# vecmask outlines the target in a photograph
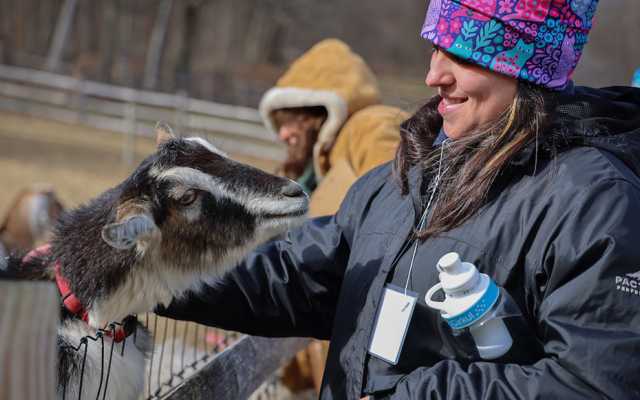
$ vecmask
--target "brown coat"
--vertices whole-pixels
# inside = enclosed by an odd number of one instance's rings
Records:
[[[311,196],[310,213],[313,216],[332,214],[336,212],[346,193],[355,180],[376,166],[393,159],[399,140],[399,125],[408,117],[406,113],[396,108],[382,105],[375,105],[366,108],[354,114],[345,124],[341,130],[334,146],[329,154],[330,168]]]
[[[336,39],[328,39],[318,43],[294,62],[273,88],[263,96],[260,106],[260,111],[266,126],[275,135],[278,129],[271,116],[272,111],[282,108],[313,106],[324,106],[329,114],[320,130],[313,154],[314,169],[318,185],[311,198],[310,215],[315,216],[334,213],[337,209],[348,189],[357,178],[374,167],[393,158],[399,138],[399,124],[409,116],[399,109],[380,105],[380,94],[375,76],[363,60],[344,43]],[[325,147],[332,148],[327,155],[320,150]]]

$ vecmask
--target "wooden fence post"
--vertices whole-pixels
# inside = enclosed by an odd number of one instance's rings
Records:
[[[147,50],[147,55],[145,63],[144,76],[144,88],[151,90],[155,89],[157,85],[160,63],[163,51],[165,47],[166,36],[168,28],[170,16],[173,4],[173,0],[162,0],[158,6],[156,18]]]
[[[74,13],[77,7],[78,0],[65,0],[64,4],[62,5],[48,54],[45,68],[50,71],[56,72],[60,67],[64,48],[69,36],[73,22]]]
[[[135,155],[135,136],[138,128],[137,126],[136,105],[135,101],[125,104],[125,122],[126,126],[122,146],[122,162],[128,167],[132,167]]]
[[[55,399],[57,354],[56,348],[59,313],[55,284],[44,282],[5,281],[0,281],[0,400],[34,400],[38,399],[51,400]]]

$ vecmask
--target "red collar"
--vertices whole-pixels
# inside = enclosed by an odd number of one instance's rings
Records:
[[[61,265],[59,261],[56,261],[54,266],[55,270],[55,278],[58,289],[62,298],[62,303],[69,312],[77,316],[80,316],[83,321],[88,322],[88,313],[82,305],[80,301],[71,290],[68,281],[61,275]]]
[[[60,261],[56,260],[54,266],[56,284],[60,293],[64,307],[72,314],[77,316],[88,324],[88,313],[80,301],[71,289],[68,281],[62,276],[61,269],[61,265]],[[103,330],[106,335],[113,338],[114,342],[121,342],[134,332],[131,330],[126,330],[123,326],[119,325],[113,330]],[[51,249],[51,244],[46,244],[30,251],[23,259],[23,262],[27,262],[36,257],[42,258],[50,255]]]

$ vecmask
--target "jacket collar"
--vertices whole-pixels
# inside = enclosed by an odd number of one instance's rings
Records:
[[[625,87],[613,87],[598,89],[569,86],[566,90],[555,95],[551,105],[552,120],[550,126],[535,139],[530,141],[523,149],[510,160],[509,166],[527,173],[533,171],[536,159],[541,160],[552,158],[556,154],[580,146],[595,147],[614,154],[633,170],[636,175],[640,175],[640,89]]]
[[[414,215],[419,216],[422,210],[422,192],[421,188],[423,183],[424,173],[421,165],[415,165],[409,169],[408,174],[409,191],[414,209]]]

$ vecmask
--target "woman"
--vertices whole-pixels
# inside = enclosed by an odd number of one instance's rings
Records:
[[[394,399],[531,399],[640,398],[635,355],[640,354],[640,247],[636,243],[640,234],[640,93],[631,87],[600,90],[572,87],[569,78],[581,53],[595,8],[595,1],[535,0],[432,0],[422,34],[436,45],[425,82],[440,93],[406,122],[394,165],[381,166],[357,181],[334,217],[313,219],[281,241],[262,246],[226,277],[161,311],[165,315],[264,336],[310,336],[331,340],[321,399],[389,398]],[[521,314],[507,322],[514,344],[499,360],[483,361],[447,329],[438,312],[425,306],[423,294],[439,280],[435,265],[441,256],[454,250],[494,279],[517,304]],[[397,362],[388,362],[368,352],[383,289],[391,284],[416,292],[417,300]]]

